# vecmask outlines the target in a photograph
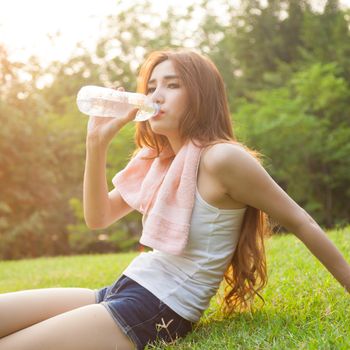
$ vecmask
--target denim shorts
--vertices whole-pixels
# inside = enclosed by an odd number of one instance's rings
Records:
[[[105,306],[114,320],[121,329],[132,341],[135,345],[137,350],[144,349],[146,345],[159,340],[171,343],[176,339],[184,336],[193,329],[194,324],[180,316],[145,288],[133,280],[123,274],[113,285],[96,290],[96,302]]]

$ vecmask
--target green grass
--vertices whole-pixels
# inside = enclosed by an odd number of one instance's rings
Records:
[[[228,349],[318,349],[350,349],[350,296],[307,249],[301,242],[291,235],[273,237],[267,241],[267,253],[269,276],[269,282],[263,293],[266,304],[252,314],[244,313],[233,316],[228,319],[223,319],[218,311],[215,298],[213,298],[210,307],[203,316],[195,331],[183,340],[178,341],[175,345],[166,346],[156,345],[157,349],[223,350]],[[0,293],[24,289],[65,286],[98,288],[114,281],[137,253],[128,254],[96,255],[34,259],[30,260],[0,262]],[[350,262],[350,226],[346,229],[328,232],[329,236],[346,258]]]

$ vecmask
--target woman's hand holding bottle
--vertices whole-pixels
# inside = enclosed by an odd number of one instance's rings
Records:
[[[121,128],[134,119],[138,110],[137,108],[132,108],[125,116],[118,118],[111,117],[107,117],[101,118],[97,116],[90,116],[89,119],[87,129],[87,142],[100,146],[107,148],[109,144],[113,138],[118,132]],[[121,91],[126,91],[121,86],[116,90]]]

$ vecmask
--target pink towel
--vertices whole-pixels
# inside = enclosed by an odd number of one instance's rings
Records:
[[[175,255],[181,254],[187,244],[191,218],[194,202],[197,179],[197,174],[202,148],[197,146],[192,142],[187,142],[176,155],[170,147],[162,151],[159,157],[152,159],[142,159],[142,157],[156,156],[156,151],[150,148],[142,148],[121,172],[115,175],[112,181],[128,205],[142,213],[145,217],[140,243],[158,250]]]

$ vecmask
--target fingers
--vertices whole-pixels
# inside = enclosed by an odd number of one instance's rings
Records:
[[[124,118],[120,119],[122,122],[121,127],[127,123],[133,120],[134,120],[138,110],[139,109],[135,108],[131,110]],[[122,86],[120,86],[115,89],[118,91],[125,91],[125,88]]]
[[[134,120],[137,112],[138,110],[137,108],[133,108],[125,117],[118,119],[116,119],[113,124],[113,133],[116,133],[128,123]]]
[[[110,127],[111,138],[117,133],[127,124],[135,119],[136,114],[138,110],[137,108],[133,108],[128,114],[122,118],[117,118],[119,119],[113,118],[114,120],[111,122]]]
[[[127,121],[131,121],[134,120],[138,111],[138,108],[135,108],[131,110],[128,114],[126,118]]]

